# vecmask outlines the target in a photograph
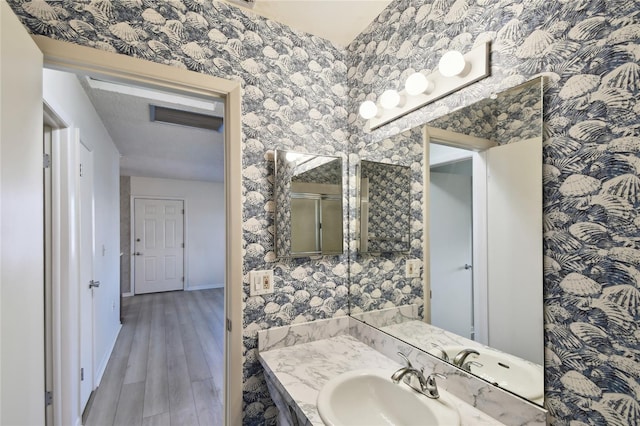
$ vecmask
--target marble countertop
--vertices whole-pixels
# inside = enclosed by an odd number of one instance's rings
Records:
[[[261,352],[260,360],[265,370],[289,404],[298,406],[298,413],[306,416],[305,424],[324,426],[316,407],[316,401],[320,390],[328,380],[348,371],[366,368],[380,368],[392,371],[402,366],[396,361],[392,360],[351,336],[346,334],[322,340]],[[503,424],[456,398],[452,398],[460,413],[462,421],[460,425],[486,426]]]

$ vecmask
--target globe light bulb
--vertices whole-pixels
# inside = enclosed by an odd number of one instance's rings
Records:
[[[467,66],[467,62],[461,52],[455,51],[450,51],[445,53],[442,57],[439,62],[438,68],[440,73],[445,77],[452,77],[461,75],[465,70]]]
[[[409,95],[414,96],[424,93],[430,93],[433,89],[433,83],[427,79],[425,75],[419,72],[417,72],[410,75],[407,79],[405,83],[405,90]]]
[[[400,103],[401,99],[399,94],[396,90],[390,89],[382,93],[380,97],[380,105],[385,109],[391,109],[397,107]]]
[[[369,100],[364,102],[360,105],[359,112],[360,116],[365,119],[368,120],[376,116],[378,112],[378,108],[374,102]]]
[[[302,156],[298,153],[292,152],[287,152],[286,157],[285,157],[288,162],[295,162]]]

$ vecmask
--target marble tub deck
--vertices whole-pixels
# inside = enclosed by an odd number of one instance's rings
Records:
[[[327,381],[345,372],[366,368],[379,368],[387,370],[391,373],[402,365],[389,358],[348,334],[302,344],[259,352],[259,358],[265,372],[290,406],[295,408],[300,419],[306,424],[324,426],[317,409],[316,402],[319,392]],[[460,413],[462,426],[496,426],[504,424],[456,398],[452,394],[452,398]],[[419,424],[419,418],[415,424]]]

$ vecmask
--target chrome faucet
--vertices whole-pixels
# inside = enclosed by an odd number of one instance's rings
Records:
[[[470,355],[474,355],[479,356],[479,352],[474,349],[470,349],[468,348],[462,350],[454,357],[453,362],[454,365],[463,368],[465,365],[466,358]]]
[[[444,375],[437,373],[433,373],[425,378],[422,367],[420,370],[413,367],[408,358],[400,352],[397,353],[405,360],[406,365],[393,373],[390,379],[397,384],[402,380],[413,389],[422,394],[430,398],[435,399],[439,398],[439,394],[436,381],[436,377],[447,379]],[[415,377],[418,382],[418,387],[412,382],[411,377]]]

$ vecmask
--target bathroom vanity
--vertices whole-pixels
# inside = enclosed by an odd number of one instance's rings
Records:
[[[403,366],[403,360],[395,353],[400,352],[406,354],[416,368],[424,367],[425,375],[436,372],[446,376],[446,380],[438,379],[438,388],[447,392],[460,417],[460,424],[477,426],[509,424],[530,425],[546,425],[546,411],[539,407],[474,377],[432,356],[353,318],[338,318],[275,328],[259,332],[259,356],[270,393],[280,412],[280,424],[301,425],[324,425],[317,407],[318,396],[326,383],[344,373],[364,369],[376,369],[388,371],[389,375]],[[408,386],[401,382],[396,386]]]

